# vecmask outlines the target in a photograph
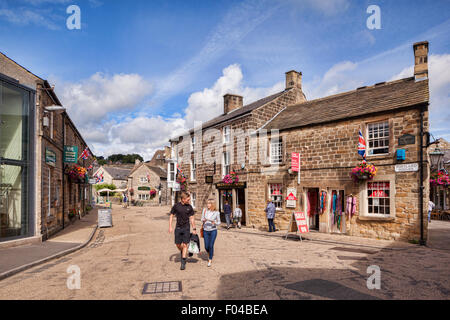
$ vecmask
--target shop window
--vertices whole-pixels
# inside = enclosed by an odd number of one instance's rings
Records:
[[[141,200],[145,201],[150,199],[150,195],[148,194],[139,194],[139,200]]]
[[[270,144],[270,163],[273,164],[281,164],[282,162],[283,157],[282,156],[282,139],[280,138],[272,138]]]
[[[389,122],[387,121],[378,123],[368,124],[368,154],[370,155],[389,154]]]
[[[148,183],[148,177],[144,176],[141,176],[140,179],[140,183]]]
[[[390,215],[391,200],[390,197],[390,181],[385,181],[383,182],[368,182],[367,193],[368,191],[368,213],[375,215]]]
[[[283,202],[282,191],[282,185],[280,184],[269,184],[269,192],[270,198],[274,204],[277,209],[281,209],[282,207]]]

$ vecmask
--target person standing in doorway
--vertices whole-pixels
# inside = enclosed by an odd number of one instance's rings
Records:
[[[435,208],[435,204],[430,200],[429,199],[428,210],[428,222],[431,223],[431,213],[434,208]]]
[[[183,191],[181,194],[181,201],[173,206],[170,213],[169,222],[169,233],[171,234],[175,231],[175,242],[176,245],[181,254],[181,265],[180,269],[185,270],[186,263],[187,257],[188,245],[190,241],[190,226],[192,226],[193,234],[196,234],[196,231],[194,215],[194,211],[190,203],[190,197],[189,193]],[[175,230],[172,227],[173,223],[173,218],[175,215],[177,219],[176,226]]]
[[[231,207],[228,203],[228,201],[225,201],[224,208],[224,213],[227,225],[227,230],[229,230],[231,223],[231,215],[232,211]]]
[[[203,224],[203,230],[205,250],[209,253],[208,267],[211,266],[214,253],[214,247],[215,241],[217,237],[217,226],[221,224],[220,217],[220,213],[216,210],[214,200],[209,199],[207,203],[207,208],[203,210],[201,219]]]
[[[275,206],[271,200],[269,199],[267,203],[267,206],[265,210],[268,221],[269,228],[269,232],[274,232],[276,231],[274,222],[275,214]]]
[[[233,225],[237,226],[240,230],[241,228],[242,211],[239,204],[234,211],[232,219],[233,219]]]

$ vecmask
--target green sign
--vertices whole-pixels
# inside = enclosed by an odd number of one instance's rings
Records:
[[[150,187],[142,186],[143,187],[138,187],[138,190],[143,191],[149,191],[152,189]]]
[[[77,163],[78,159],[78,147],[76,146],[64,146],[64,162],[69,163]]]
[[[56,166],[56,153],[52,150],[48,148],[46,148],[45,155],[45,162],[50,165],[52,166]]]

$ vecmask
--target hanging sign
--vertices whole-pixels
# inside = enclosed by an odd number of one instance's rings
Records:
[[[50,148],[46,148],[45,153],[45,162],[49,165],[55,167],[56,165],[56,153],[52,150]]]
[[[296,200],[297,200],[296,195],[297,191],[296,188],[288,188],[287,191],[288,196],[286,198],[286,207],[289,208],[295,208],[296,206]]]
[[[64,162],[69,163],[77,163],[78,159],[78,147],[76,146],[64,146]]]
[[[291,156],[291,170],[294,172],[299,172],[300,168],[300,154],[298,153],[292,153]]]

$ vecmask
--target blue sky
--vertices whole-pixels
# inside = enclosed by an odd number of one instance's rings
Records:
[[[244,95],[245,104],[284,89],[284,72],[294,69],[303,72],[304,92],[309,100],[383,81],[412,76],[413,55],[412,42],[426,40],[430,43],[431,126],[433,134],[450,140],[450,96],[450,0],[421,1],[283,0],[212,1],[204,0],[169,1],[69,0],[0,0],[0,51],[38,75],[56,85],[56,92],[96,155],[107,155],[118,152],[139,152],[148,160],[154,151],[167,143],[168,138],[190,127],[195,120],[204,121],[222,112],[222,95],[231,92]],[[66,29],[66,8],[74,3],[81,8],[81,30]],[[381,30],[369,30],[365,23],[370,15],[366,11],[369,5],[378,5],[381,10]]]

